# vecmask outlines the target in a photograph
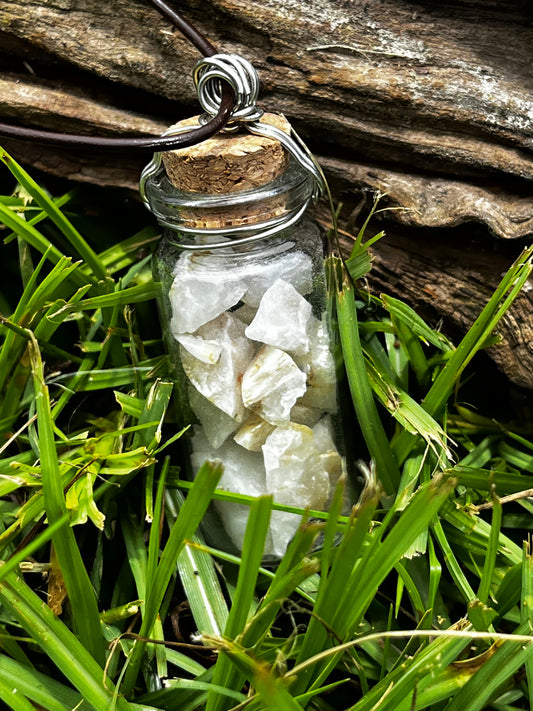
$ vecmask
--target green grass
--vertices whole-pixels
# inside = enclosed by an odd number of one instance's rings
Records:
[[[366,221],[345,264],[330,257],[331,307],[346,368],[345,390],[355,413],[346,423],[366,476],[350,516],[343,515],[341,485],[327,514],[301,511],[302,524],[278,567],[262,568],[262,552],[272,510],[292,510],[264,497],[255,500],[216,489],[221,467],[204,464],[193,484],[180,480],[179,430],[173,410],[173,382],[163,344],[153,323],[159,286],[150,279],[148,250],[156,243],[151,226],[103,246],[96,226],[84,233],[80,217],[70,213],[73,194],[54,199],[2,150],[0,159],[18,185],[14,195],[0,196],[0,219],[6,252],[5,267],[18,274],[18,284],[0,284],[0,696],[10,709],[165,709],[169,711],[249,709],[343,711],[533,709],[533,568],[529,534],[533,509],[533,422],[501,422],[464,401],[490,386],[476,370],[478,352],[493,342],[497,327],[530,275],[533,249],[526,249],[504,274],[498,288],[460,343],[454,344],[402,302],[387,295],[372,298],[357,286],[372,265],[367,247],[383,235],[365,239]],[[252,508],[241,558],[206,545],[197,527],[213,498],[244,503]]]

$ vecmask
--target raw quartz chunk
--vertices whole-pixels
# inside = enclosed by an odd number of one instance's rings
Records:
[[[239,422],[225,413],[213,404],[191,385],[189,388],[189,401],[192,408],[199,420],[201,424],[206,437],[210,444],[214,449],[218,449],[224,442],[239,426]]]
[[[333,437],[333,427],[330,416],[326,415],[313,428],[314,444],[319,454],[320,459],[324,468],[328,472],[332,491],[343,472],[343,460],[336,448]]]
[[[206,363],[196,358],[182,346],[180,350],[181,362],[186,375],[197,390],[206,398],[224,413],[239,422],[243,418],[244,408],[241,392],[241,379],[254,354],[254,347],[244,334],[245,325],[229,313],[224,313],[198,329],[197,335],[204,339],[214,341],[220,345],[220,355],[216,363]]]
[[[289,420],[291,410],[296,401],[306,391],[306,375],[296,365],[292,358],[282,350],[269,346],[264,346],[257,354],[244,373],[242,380],[242,399],[245,407],[253,411],[272,424],[276,424]]]
[[[187,253],[180,255],[174,272],[174,280],[170,289],[169,295],[172,311],[170,326],[171,333],[177,338],[182,333],[194,333],[203,325],[212,320],[238,303],[246,290],[245,284],[231,276],[231,272],[226,269],[222,263],[218,269],[211,267],[209,260],[205,260],[206,267],[201,255]]]
[[[260,303],[255,317],[245,332],[247,337],[293,354],[304,354],[308,352],[310,347],[310,340],[308,331],[312,312],[311,304],[288,282],[282,279],[277,279],[274,283],[265,293]]]
[[[291,284],[301,294],[307,294],[311,292],[313,287],[312,276],[312,260],[308,255],[300,251],[284,252],[275,257],[249,267],[245,276],[246,290],[243,300],[246,304],[257,308],[266,291],[279,279],[283,280]]]
[[[241,446],[251,451],[260,451],[267,438],[273,431],[275,426],[264,420],[256,414],[252,414],[239,428],[234,437],[235,442]]]
[[[303,397],[299,400],[298,404],[324,412],[335,413],[337,409],[336,382],[335,364],[330,347],[330,340],[324,314],[321,320],[312,317],[309,326],[309,352],[295,357],[297,364],[301,370],[307,374],[307,389]]]
[[[256,497],[266,493],[265,476],[265,469],[261,453],[251,452],[239,446],[230,439],[216,450],[210,445],[205,435],[199,427],[195,427],[192,442],[192,464],[197,471],[206,460],[213,461],[220,460],[224,466],[224,471],[218,486],[225,490],[237,493],[243,493]],[[237,549],[242,550],[244,535],[249,513],[249,506],[228,502],[216,501],[215,505],[220,516],[225,529]],[[269,537],[265,546],[265,555],[269,555],[272,551],[272,545]]]
[[[305,508],[322,509],[330,495],[330,478],[317,449],[313,431],[304,425],[289,423],[275,429],[263,446],[263,453],[266,475],[266,490],[273,494],[275,502]],[[271,528],[274,555],[282,557],[300,522],[299,515],[276,511],[272,513]]]
[[[201,337],[187,334],[177,335],[178,342],[194,357],[203,362],[213,364],[217,362],[221,353],[221,346],[219,342],[214,340],[205,339]]]

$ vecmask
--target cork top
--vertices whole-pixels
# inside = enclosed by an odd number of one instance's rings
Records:
[[[284,149],[277,140],[244,132],[239,134],[220,133],[196,145],[162,153],[163,162],[170,182],[178,189],[187,192],[219,194],[248,190],[263,186],[276,178],[286,168],[287,158]],[[282,115],[265,113],[260,120],[290,134],[290,124]],[[199,117],[192,117],[175,124],[179,127],[197,125]]]

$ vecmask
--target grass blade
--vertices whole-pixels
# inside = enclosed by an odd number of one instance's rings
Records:
[[[86,711],[89,707],[84,703],[79,693],[69,688],[40,672],[16,661],[4,655],[0,655],[0,680],[5,686],[16,687],[29,699],[48,711],[68,711],[75,707]],[[81,702],[83,706],[78,706]]]
[[[224,633],[227,640],[232,640],[242,633],[248,620],[253,599],[257,577],[259,572],[270,521],[272,501],[271,495],[256,498],[251,506],[243,543],[242,558],[236,588]],[[227,655],[219,654],[213,676],[213,683],[228,688],[239,689],[244,679],[243,673]],[[207,700],[206,711],[221,711],[228,706],[226,699],[218,695],[210,693]]]
[[[381,294],[380,298],[393,319],[404,324],[421,340],[426,344],[430,344],[443,351],[448,351],[452,349],[450,341],[442,334],[430,328],[420,316],[409,306],[405,303],[398,300],[389,295]]]
[[[205,551],[198,548],[203,542],[199,536],[195,535],[192,539],[192,546],[187,542],[182,552],[178,558],[178,572],[198,630],[201,634],[222,635],[226,625],[228,616],[228,610],[215,568],[212,557]],[[169,522],[173,524],[184,501],[183,495],[177,490],[166,491],[166,511]]]
[[[47,240],[41,233],[14,211],[6,207],[0,202],[0,222],[11,229],[19,236],[55,264],[66,256]]]
[[[5,702],[6,706],[10,708],[14,711],[34,711],[34,706],[22,693],[14,680],[6,684],[0,675],[0,697]]]
[[[382,582],[420,534],[427,529],[431,521],[448,497],[453,487],[453,482],[437,478],[429,484],[420,487],[383,542],[375,536],[373,542],[363,549],[361,558],[354,567],[351,575],[346,577],[346,591],[343,603],[337,607],[338,599],[329,602],[335,610],[329,625],[336,633],[340,639],[349,639],[355,632]],[[338,657],[334,655],[313,672],[314,679],[309,689],[315,688],[323,683],[338,661]]]
[[[528,540],[523,546],[522,584],[521,599],[521,621],[523,626],[528,627],[530,635],[533,633],[533,557],[531,554],[531,544]],[[525,665],[528,685],[529,705],[533,709],[533,655],[526,658]]]
[[[533,245],[525,249],[505,275],[494,293],[480,315],[475,321],[434,382],[423,403],[425,409],[431,414],[435,416],[442,410],[462,372],[475,355],[483,346],[485,342],[521,291],[531,272],[532,267],[531,260],[533,253]]]
[[[497,497],[493,495],[493,513],[488,544],[486,551],[486,555],[478,592],[478,598],[481,603],[488,603],[491,588],[493,581],[493,576],[496,563],[502,519],[502,505]]]
[[[104,643],[100,631],[100,623],[96,598],[78,546],[72,528],[68,527],[54,533],[52,538],[73,611],[74,624],[81,640],[97,662],[104,665]],[[42,466],[42,483],[47,519],[51,523],[61,520],[66,513],[66,506],[54,439],[53,424],[48,389],[44,383],[43,366],[36,341],[33,338],[29,345],[33,374],[37,413],[40,455]]]
[[[68,628],[56,618],[54,614],[32,590],[19,578],[11,573],[0,586],[0,599],[7,610],[39,644],[42,649],[96,711],[111,708],[113,685],[108,679],[107,688],[103,686],[104,674],[103,670],[86,648]],[[118,697],[116,707],[118,711],[131,711],[130,706],[125,699]]]
[[[274,675],[270,669],[259,669],[257,674],[254,676],[253,683],[265,708],[274,711],[303,711],[303,707],[293,698],[281,680]]]
[[[419,649],[419,651],[379,682],[357,703],[346,711],[395,711],[404,702],[407,709],[412,708],[412,695],[415,690],[422,691],[426,686],[430,686],[433,678],[455,660],[470,643],[469,637],[453,637],[453,627],[449,637],[438,637],[428,645]]]
[[[533,643],[515,642],[507,640],[497,643],[493,646],[494,652],[469,680],[462,686],[446,708],[446,711],[481,711],[491,700],[495,699],[505,683],[522,666],[533,658]],[[514,631],[518,635],[526,635],[531,633],[529,620],[521,625]]]
[[[0,159],[8,168],[16,179],[41,208],[67,239],[75,251],[85,262],[97,279],[106,279],[106,270],[96,254],[59,208],[55,201],[51,199],[18,163],[0,147]]]
[[[146,600],[141,628],[139,633],[141,637],[148,637],[156,620],[170,580],[176,568],[177,560],[184,547],[185,543],[194,533],[204,515],[211,500],[212,494],[222,473],[222,467],[220,463],[206,462],[199,471],[176,521],[170,532],[167,542],[161,556],[151,587],[147,592]],[[137,640],[134,644],[128,660],[128,666],[124,677],[123,686],[127,693],[132,689],[136,682],[146,643],[142,640]]]
[[[346,609],[352,602],[349,589],[355,577],[354,569],[361,557],[364,543],[367,542],[370,525],[379,500],[379,489],[371,484],[366,487],[338,546],[331,556],[332,560],[331,570],[324,569],[321,576],[313,615],[306,630],[296,662],[301,663],[335,642],[327,630],[334,630],[338,639],[342,639],[342,632],[333,626],[338,609]],[[310,688],[314,670],[308,666],[295,681],[292,690],[295,695],[300,695]]]
[[[348,380],[358,421],[370,454],[376,465],[377,474],[387,494],[393,494],[398,486],[401,478],[397,463],[391,449],[388,438],[381,423],[368,378],[358,330],[358,321],[353,289],[346,278],[342,289],[337,291],[337,311],[340,337]]]

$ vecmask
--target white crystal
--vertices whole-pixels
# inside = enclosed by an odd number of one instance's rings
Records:
[[[306,391],[306,375],[302,373],[288,354],[276,348],[264,346],[257,354],[244,373],[242,380],[242,397],[245,407],[251,409],[269,422],[275,424],[289,420],[291,410],[297,399]]]
[[[266,291],[272,286],[277,279],[282,279],[293,285],[298,292],[305,295],[311,292],[313,287],[312,276],[312,259],[306,254],[299,251],[293,252],[284,252],[273,258],[249,266],[244,277],[247,289],[243,299],[246,304],[257,307]]]
[[[330,340],[324,314],[322,321],[312,317],[309,327],[310,345],[309,352],[302,355],[295,356],[296,361],[301,370],[307,374],[307,390],[303,397],[299,400],[298,404],[317,409],[322,412],[336,413],[337,409],[336,380],[335,363],[330,348]]]
[[[272,511],[271,518],[270,528],[272,543],[272,553],[277,558],[281,558],[285,553],[287,548],[295,534],[302,519],[301,515],[280,511]],[[277,501],[277,503],[283,503],[289,505],[289,502]]]
[[[290,423],[275,428],[262,447],[265,465],[267,490],[277,496],[283,494],[283,503],[289,503],[302,507],[321,508],[329,494],[329,478],[322,465],[315,445],[313,431],[304,425]]]
[[[189,388],[189,399],[191,407],[201,423],[204,432],[211,446],[215,449],[220,447],[230,434],[234,432],[239,425],[238,421],[228,415],[213,404],[191,385]]]
[[[177,335],[178,341],[189,353],[202,362],[213,364],[217,362],[221,353],[221,347],[219,342],[214,340],[205,339],[201,337],[188,334]]]
[[[176,337],[183,333],[194,333],[202,325],[214,319],[222,313],[237,304],[246,291],[246,286],[222,263],[214,266],[208,255],[186,253],[180,256],[174,271],[174,280],[170,289],[169,295],[172,311],[170,326],[171,333]]]
[[[199,426],[194,426],[194,432],[192,440],[192,464],[197,470],[206,460],[213,461],[220,460],[224,465],[224,472],[219,484],[220,488],[238,493],[242,493],[252,496],[258,496],[266,493],[264,461],[261,454],[249,451],[237,445],[233,440],[229,439],[216,450],[211,446],[205,434]]]
[[[334,443],[333,427],[330,416],[324,416],[313,428],[314,443],[324,468],[327,472],[329,476],[331,487],[333,488],[342,474],[344,469],[344,462]]]
[[[344,460],[338,452],[337,450],[330,450],[330,451],[319,454],[322,466],[323,466],[329,477],[331,492],[345,471]]]
[[[240,422],[244,413],[241,391],[241,380],[244,372],[253,357],[254,351],[253,345],[244,335],[245,325],[228,313],[223,313],[217,318],[201,327],[198,331],[198,335],[206,339],[215,341],[220,344],[221,352],[218,361],[213,364],[202,362],[190,354],[185,348],[181,347],[180,352],[183,368],[187,376],[200,393],[225,413]]]
[[[330,481],[314,442],[313,430],[303,425],[291,423],[276,428],[268,438],[263,447],[263,454],[265,465],[267,490],[273,494],[275,502],[304,508],[322,509],[330,495]],[[283,555],[300,522],[299,515],[275,511],[272,516],[271,529],[274,553],[279,556]]]
[[[233,438],[237,444],[251,451],[261,451],[261,447],[265,443],[266,439],[274,430],[274,426],[255,414],[252,414],[239,428]]]
[[[309,302],[288,282],[278,278],[274,283],[265,293],[260,303],[255,317],[251,323],[246,329],[246,337],[295,354],[304,354],[309,350],[310,342],[308,331],[312,308]]]
[[[330,417],[326,415],[312,428],[314,440],[314,445],[319,452],[325,452],[336,449],[334,442],[333,425]]]
[[[205,435],[199,427],[195,427],[192,442],[192,463],[196,470],[207,460],[212,461],[220,460],[224,466],[224,471],[218,487],[225,490],[252,496],[259,496],[266,493],[264,463],[261,453],[252,452],[240,447],[231,440],[227,440],[221,447],[215,450],[211,447]],[[245,530],[249,512],[248,506],[231,502],[216,501],[215,505],[218,511],[226,531],[237,548],[242,549]],[[265,554],[271,553],[272,545],[269,539],[265,548]]]

